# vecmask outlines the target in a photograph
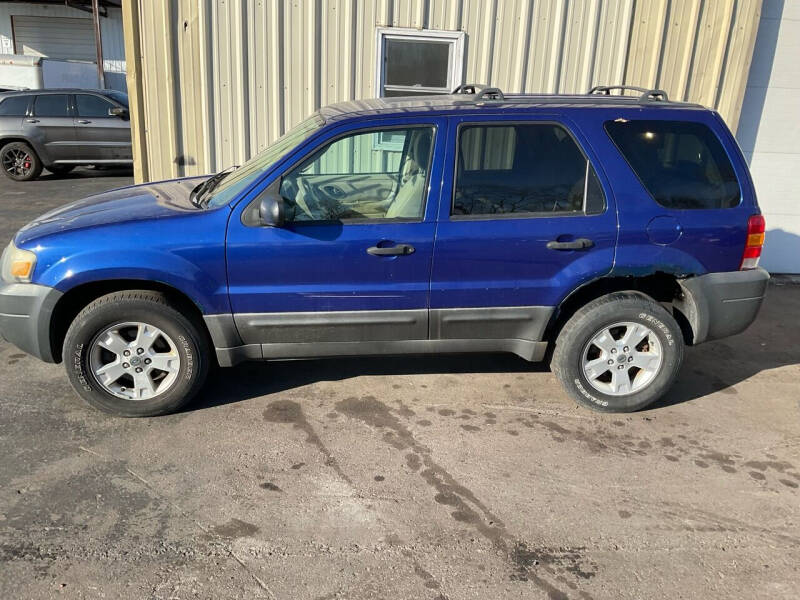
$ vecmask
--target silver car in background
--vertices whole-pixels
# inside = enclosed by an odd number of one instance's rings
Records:
[[[133,164],[127,94],[114,90],[48,89],[6,92],[0,93],[0,166],[7,177],[17,181],[27,181],[37,178],[45,168],[55,174],[65,174],[78,165],[118,165]]]

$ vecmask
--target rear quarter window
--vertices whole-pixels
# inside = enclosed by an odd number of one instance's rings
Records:
[[[732,165],[720,141],[710,128],[701,123],[676,121],[620,120],[605,122],[605,129],[650,195],[662,206],[672,209],[720,209],[737,207],[741,200],[740,187]]]

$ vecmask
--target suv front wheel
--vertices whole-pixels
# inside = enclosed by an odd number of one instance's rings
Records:
[[[682,333],[675,319],[659,304],[649,297],[636,292],[620,292],[606,295],[591,302],[577,311],[565,325],[558,337],[552,359],[552,369],[571,397],[584,406],[601,412],[632,412],[643,408],[660,398],[670,389],[676,379],[683,360],[684,348]]]
[[[126,291],[109,294],[94,301],[81,311],[69,327],[63,346],[63,358],[70,382],[78,394],[95,407],[114,415],[130,417],[153,416],[173,412],[187,403],[202,388],[209,366],[209,356],[206,339],[198,326],[169,304],[163,294],[150,291]]]

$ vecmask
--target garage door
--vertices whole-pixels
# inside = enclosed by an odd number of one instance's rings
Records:
[[[29,55],[63,59],[96,61],[96,54],[94,32],[91,19],[83,18],[49,17],[33,16],[12,16],[12,26],[15,48],[15,53]]]

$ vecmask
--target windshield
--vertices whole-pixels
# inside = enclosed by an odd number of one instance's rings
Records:
[[[324,125],[324,120],[316,113],[303,121],[279,138],[269,146],[219,182],[207,199],[207,207],[217,207],[229,202],[254,181],[264,172],[299,144],[305,140]]]

